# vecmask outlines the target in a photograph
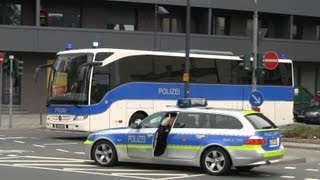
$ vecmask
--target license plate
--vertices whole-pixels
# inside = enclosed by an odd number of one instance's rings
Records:
[[[58,129],[65,129],[65,125],[63,124],[57,124],[54,126]]]
[[[278,146],[279,144],[279,142],[278,138],[271,138],[270,140],[269,138],[269,143],[270,147]]]

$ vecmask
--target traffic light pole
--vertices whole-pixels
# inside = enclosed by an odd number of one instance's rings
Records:
[[[10,83],[9,98],[10,99],[9,102],[10,100],[9,104],[10,102],[9,107],[9,128],[12,128],[12,109],[13,93],[13,80],[12,76],[13,72],[13,62],[14,56],[12,55],[9,56],[10,64],[10,77],[9,75]]]
[[[257,87],[257,78],[256,74],[257,64],[258,41],[258,13],[257,0],[254,0],[254,7],[253,24],[253,63],[252,80],[252,91],[256,91]]]

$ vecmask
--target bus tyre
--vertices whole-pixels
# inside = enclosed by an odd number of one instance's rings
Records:
[[[217,175],[215,176],[223,175],[229,172],[230,170],[231,164],[231,160],[227,152],[221,148],[217,147],[211,147],[204,152],[201,158],[201,166],[206,172],[207,173],[211,175]]]
[[[137,112],[135,113],[131,116],[131,117],[129,121],[129,126],[133,123],[138,119],[142,120],[147,117],[147,115],[141,112]]]
[[[254,168],[256,166],[239,166],[235,168],[239,171],[246,172],[247,172]]]
[[[117,156],[116,151],[114,147],[109,141],[103,140],[102,141],[98,141],[94,146],[91,153],[92,153],[93,160],[94,160],[99,166],[106,167],[114,165],[117,160]]]

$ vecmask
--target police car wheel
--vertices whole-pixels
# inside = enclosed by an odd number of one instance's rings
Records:
[[[230,169],[231,165],[231,161],[229,156],[228,153],[224,150],[218,147],[214,147],[210,148],[204,152],[201,158],[201,165],[202,167],[206,172],[207,173],[211,175],[223,175],[227,173]]]
[[[112,166],[116,161],[117,157],[115,149],[113,145],[109,142],[105,140],[101,141],[100,141],[95,144],[92,150],[92,156],[94,160],[98,165],[103,167]]]

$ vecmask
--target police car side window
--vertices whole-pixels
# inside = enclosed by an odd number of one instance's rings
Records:
[[[159,125],[164,116],[164,113],[158,113],[154,114],[149,116],[150,117],[145,118],[143,122],[141,123],[141,127],[144,128],[158,128]]]
[[[214,115],[213,119],[214,126],[212,126],[216,129],[242,129],[243,126],[240,121],[236,118],[231,116],[221,115]]]
[[[174,128],[198,128],[199,126],[199,119],[201,115],[202,114],[196,113],[180,113],[176,120],[176,122],[174,124]]]

